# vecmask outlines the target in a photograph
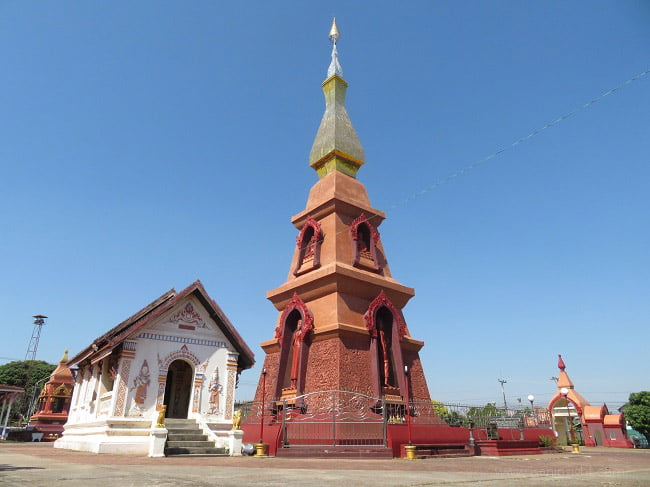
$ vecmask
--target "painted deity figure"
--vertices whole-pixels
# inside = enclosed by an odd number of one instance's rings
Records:
[[[134,400],[137,408],[143,409],[145,401],[146,401],[148,384],[150,384],[150,376],[148,362],[144,360],[141,367],[139,374],[135,377],[134,382],[135,393]]]
[[[379,333],[380,341],[382,349],[383,362],[384,372],[384,387],[390,387],[389,381],[390,375],[390,364],[389,360],[387,339],[384,331],[380,328]]]
[[[298,372],[299,366],[300,356],[302,348],[302,320],[298,320],[296,328],[292,338],[292,359],[290,381],[290,387],[296,390],[297,386]]]
[[[214,371],[210,382],[208,387],[210,392],[209,401],[210,407],[208,413],[211,414],[216,414],[219,410],[219,397],[222,390],[222,386],[219,381],[219,371],[217,366]]]

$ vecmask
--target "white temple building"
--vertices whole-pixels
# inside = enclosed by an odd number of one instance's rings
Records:
[[[102,453],[121,453],[163,456],[168,430],[163,424],[161,410],[166,407],[165,418],[195,420],[199,429],[216,448],[224,448],[232,454],[239,454],[242,432],[232,429],[235,390],[239,374],[254,364],[254,355],[216,303],[208,295],[199,280],[178,294],[172,289],[94,341],[69,361],[68,366],[78,368],[68,419],[62,437],[55,442],[54,447]]]

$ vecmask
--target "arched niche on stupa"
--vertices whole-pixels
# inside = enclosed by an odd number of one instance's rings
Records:
[[[296,239],[297,251],[297,259],[296,266],[293,272],[296,276],[320,267],[320,255],[323,238],[323,233],[320,224],[312,218],[308,217],[299,234]]]
[[[275,336],[280,346],[280,356],[278,372],[274,389],[276,397],[282,399],[295,397],[303,393],[309,347],[308,336],[314,325],[313,315],[299,296],[295,293],[285,307],[280,317]]]
[[[406,379],[404,371],[404,361],[402,353],[401,342],[406,332],[406,326],[400,312],[382,290],[378,296],[371,302],[367,311],[364,316],[365,322],[370,335],[370,357],[371,375],[376,395],[396,400],[401,397],[405,397],[406,387]]]
[[[382,259],[379,254],[377,245],[381,236],[375,227],[368,219],[363,212],[350,224],[350,234],[352,245],[352,250],[353,260],[352,265],[372,271],[377,272],[381,270],[383,266]]]

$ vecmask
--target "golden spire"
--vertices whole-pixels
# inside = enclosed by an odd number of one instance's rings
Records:
[[[68,349],[65,349],[64,353],[60,361],[61,362],[68,362]]]
[[[310,153],[310,166],[316,170],[321,179],[333,171],[339,171],[350,176],[355,177],[359,167],[364,163],[365,154],[345,108],[345,97],[347,84],[342,77],[343,73],[341,66],[338,60],[337,41],[341,37],[334,17],[328,38],[332,43],[332,60],[328,69],[327,78],[322,84],[326,103],[326,108]]]
[[[334,17],[330,31],[329,36],[330,41],[334,44],[336,44],[340,36],[340,35],[336,22],[336,18]]]

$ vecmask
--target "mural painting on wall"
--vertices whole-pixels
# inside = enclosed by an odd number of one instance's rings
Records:
[[[215,369],[209,384],[210,397],[209,395],[209,406],[208,414],[218,414],[220,406],[220,401],[219,397],[223,388],[219,381],[219,371],[218,367]]]
[[[192,304],[193,303],[187,303],[182,309],[169,318],[168,322],[178,325],[179,329],[193,330],[197,328],[207,328],[207,324],[203,320],[198,312],[196,312]]]
[[[134,401],[136,409],[142,410],[145,408],[145,404],[147,396],[147,390],[150,383],[150,375],[148,363],[144,360],[141,367],[139,374],[135,377],[133,389],[135,389]]]

